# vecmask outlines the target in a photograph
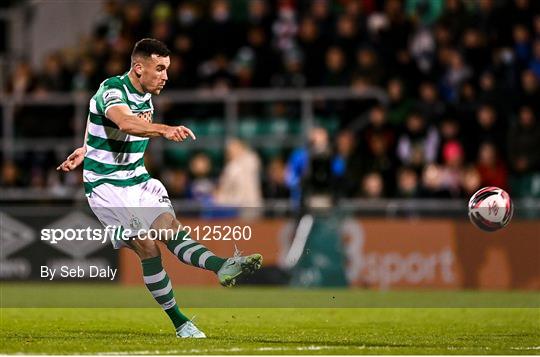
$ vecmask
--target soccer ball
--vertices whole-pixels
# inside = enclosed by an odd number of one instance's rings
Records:
[[[482,230],[490,232],[495,231],[504,227],[509,223],[513,215],[514,207],[509,194],[505,191],[497,187],[484,187],[476,192],[470,199],[468,205],[469,213],[469,217],[472,223],[477,227]]]

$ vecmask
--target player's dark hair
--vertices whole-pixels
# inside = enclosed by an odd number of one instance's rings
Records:
[[[161,57],[165,57],[169,56],[171,52],[164,43],[158,40],[149,38],[144,38],[136,43],[132,52],[131,58],[133,64],[135,56],[141,56],[145,58],[151,57],[154,53],[155,54]]]

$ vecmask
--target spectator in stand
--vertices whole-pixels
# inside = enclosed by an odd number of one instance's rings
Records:
[[[498,113],[506,109],[505,104],[505,93],[501,90],[500,82],[496,77],[494,73],[490,71],[486,71],[480,76],[479,80],[480,90],[479,101],[484,104],[487,104],[494,108]]]
[[[38,81],[40,86],[42,86],[45,90],[57,92],[62,91],[66,91],[70,89],[70,75],[67,70],[63,62],[62,56],[58,53],[53,53],[46,58],[41,76],[39,76]]]
[[[97,76],[97,68],[95,60],[89,56],[84,56],[81,60],[76,72],[74,74],[71,84],[71,89],[74,91],[90,92],[99,86],[99,79]]]
[[[413,103],[406,93],[403,82],[397,78],[393,78],[388,82],[387,87],[387,92],[390,101],[389,105],[388,118],[389,123],[397,127],[405,124],[406,119],[413,107]]]
[[[385,194],[384,180],[379,172],[371,172],[364,176],[362,180],[361,193],[361,197],[370,199],[383,198]]]
[[[226,150],[226,163],[219,179],[215,197],[215,202],[219,204],[238,207],[260,207],[262,202],[262,195],[260,181],[260,160],[256,153],[251,150],[246,144],[236,138],[227,143]]]
[[[495,144],[498,152],[503,152],[504,148],[506,147],[505,126],[498,117],[494,109],[491,105],[481,105],[477,111],[477,115],[475,123],[470,129],[466,131],[466,139],[468,155],[467,156],[474,160],[477,155],[480,144],[487,141],[491,142]]]
[[[394,182],[393,181],[395,166],[395,162],[393,152],[386,137],[381,133],[376,133],[370,137],[369,148],[369,154],[361,163],[362,172],[376,170],[384,175],[385,185],[389,189]]]
[[[147,37],[151,26],[150,19],[147,17],[145,12],[141,3],[133,1],[124,4],[121,35],[129,38],[134,41]]]
[[[287,51],[293,49],[295,46],[295,40],[298,30],[298,25],[296,21],[296,9],[288,1],[279,2],[277,17],[272,27],[274,36],[274,46],[280,51]]]
[[[422,175],[422,181],[420,191],[420,197],[427,198],[450,198],[451,196],[450,192],[444,187],[442,179],[442,171],[441,167],[435,164],[428,164],[423,168]]]
[[[467,131],[473,130],[476,116],[476,111],[479,105],[477,95],[477,89],[470,81],[462,85],[459,101],[448,108],[449,115],[454,116],[458,123],[464,140]]]
[[[285,164],[281,158],[275,158],[271,160],[266,169],[266,174],[264,178],[263,185],[263,194],[264,198],[269,199],[285,199],[290,197],[290,192],[287,186],[286,181],[286,168]]]
[[[490,50],[487,44],[487,40],[483,32],[481,32],[478,28],[472,27],[468,27],[463,35],[462,44],[464,61],[469,64],[472,71],[470,75],[475,81],[478,79],[478,75],[484,71],[485,69],[489,67],[490,57]]]
[[[172,14],[172,9],[168,5],[163,3],[159,3],[154,9],[153,14],[153,20],[150,31],[150,37],[161,41],[166,44],[170,47],[172,45],[174,33],[173,24],[170,18]]]
[[[205,39],[207,34],[202,31],[203,27],[202,13],[200,8],[196,6],[198,4],[190,1],[188,2],[181,2],[177,7],[176,34],[172,47],[173,51],[177,54],[181,56],[185,64],[186,69],[186,73],[191,75],[192,77],[196,76],[196,70],[199,63],[205,59],[203,56],[205,49]],[[195,87],[196,83],[195,78],[191,81]]]
[[[532,26],[533,15],[539,13],[540,7],[538,3],[534,1],[528,0],[515,0],[515,1],[507,3],[507,7],[505,10],[505,14],[511,22],[512,25],[518,24],[523,24],[528,26]]]
[[[366,46],[359,49],[356,53],[356,67],[354,71],[354,77],[364,79],[367,85],[376,86],[380,86],[383,81],[384,77],[383,70],[377,55],[373,49]]]
[[[350,1],[346,1],[343,5],[344,9],[344,13],[348,16],[350,16],[357,25],[358,35],[361,36],[360,41],[364,42],[366,39],[365,35],[366,33],[366,15],[371,11],[369,3],[361,0],[352,0]]]
[[[397,177],[397,191],[395,197],[400,198],[417,198],[419,194],[419,187],[418,176],[417,172],[413,169],[409,167],[404,166],[398,170]]]
[[[477,169],[472,165],[466,167],[463,171],[461,180],[462,184],[462,198],[468,199],[477,191],[483,186],[481,182],[481,176]]]
[[[440,22],[442,23],[449,29],[450,33],[459,38],[461,34],[465,28],[470,22],[470,18],[466,8],[462,0],[447,0],[445,3],[445,7],[443,12],[440,18]]]
[[[426,119],[428,123],[435,124],[439,122],[445,114],[445,106],[443,102],[439,99],[437,89],[434,83],[430,82],[423,82],[420,86],[419,91],[419,95],[420,99],[416,103],[415,110],[422,115]]]
[[[114,42],[120,34],[120,32],[122,29],[122,13],[124,9],[121,5],[119,1],[115,0],[105,0],[103,8],[103,14],[99,16],[94,27],[94,33],[99,34],[104,37],[108,39],[110,42]]]
[[[359,42],[359,38],[357,24],[355,23],[353,18],[345,14],[343,14],[337,19],[335,31],[332,31],[335,33],[334,37],[332,41],[333,45],[343,49],[345,54],[347,64],[348,63],[354,63],[355,51]]]
[[[476,168],[481,178],[481,186],[495,186],[504,189],[508,189],[507,174],[508,176],[507,168],[497,152],[496,146],[492,143],[488,142],[481,143],[479,150]]]
[[[241,47],[237,53],[235,58],[235,62],[239,68],[244,64],[251,69],[251,77],[250,81],[244,81],[239,87],[269,87],[272,74],[276,72],[277,65],[275,59],[277,55],[269,45],[270,40],[262,27],[253,27],[248,29],[247,34],[247,41],[246,46]]]
[[[331,87],[332,86],[347,86],[350,80],[349,75],[347,71],[347,66],[345,54],[341,48],[333,46],[327,50],[326,55],[326,68],[323,77],[322,85]]]
[[[119,57],[125,59],[128,63],[130,58],[132,47],[132,43],[130,38],[125,36],[119,36],[112,45],[110,49],[110,57]]]
[[[340,189],[336,183],[340,181],[345,172],[346,168],[341,157],[332,152],[332,147],[327,130],[321,127],[313,127],[308,135],[309,139],[307,145],[297,148],[292,152],[287,162],[286,177],[286,181],[291,193],[291,198],[294,204],[298,207],[307,200],[313,191],[318,195],[325,195],[335,197],[336,193],[340,194]]]
[[[384,139],[386,147],[391,150],[395,149],[396,137],[395,128],[390,124],[388,122],[386,109],[381,105],[375,105],[369,112],[367,125],[361,130],[359,136],[360,136],[359,140],[361,153],[361,156],[373,154],[370,148],[372,137],[376,135],[380,135]]]
[[[463,142],[462,138],[460,125],[458,121],[451,117],[445,117],[441,122],[439,126],[439,132],[441,137],[441,141],[440,146],[438,151],[437,160],[439,163],[443,163],[443,149],[446,143],[456,141],[461,143]]]
[[[105,66],[105,76],[108,77],[119,75],[123,74],[125,70],[125,61],[122,57],[114,56],[116,57],[111,57],[107,62]]]
[[[376,106],[370,110],[368,125],[360,132],[360,156],[364,158],[360,163],[360,168],[363,174],[374,171],[380,172],[383,176],[384,184],[387,190],[393,187],[394,181],[395,158],[396,136],[395,132],[392,126],[387,123],[386,118],[386,112],[382,106]]]
[[[321,36],[329,41],[331,39],[334,28],[335,19],[331,12],[329,0],[312,0],[310,6],[309,10],[310,16],[312,16],[321,32]]]
[[[533,22],[533,27],[534,31],[533,36],[538,39],[539,37],[540,39],[540,14],[538,14],[534,17]]]
[[[399,0],[390,0],[385,2],[383,16],[385,23],[380,31],[378,41],[376,41],[376,47],[379,52],[381,60],[385,61],[384,65],[387,66],[387,70],[392,77],[401,76],[408,85],[414,83],[418,77],[418,71],[412,56],[410,55],[408,47],[415,27],[412,21],[405,16],[402,4],[403,2]]]
[[[462,169],[465,157],[464,156],[464,151],[461,144],[455,139],[444,144],[442,148],[443,156],[443,165],[441,169],[441,183],[442,187],[449,192],[452,197],[459,197],[460,195]]]
[[[4,161],[2,165],[1,175],[0,179],[1,187],[5,188],[23,187],[23,182],[18,169],[14,162],[10,161]]]
[[[202,82],[207,87],[225,91],[229,90],[233,86],[235,79],[229,59],[223,54],[219,53],[207,61],[201,64],[199,68],[200,78]]]
[[[283,55],[283,70],[275,74],[272,78],[271,82],[273,87],[290,88],[302,88],[306,86],[307,79],[303,72],[303,60],[300,53],[296,50],[292,50]]]
[[[453,102],[457,100],[458,98],[459,89],[463,83],[470,79],[473,73],[470,67],[465,63],[461,54],[456,50],[450,50],[447,68],[442,78],[441,84],[444,88],[445,97],[447,101]]]
[[[499,45],[503,43],[508,43],[508,38],[504,38],[499,34],[501,26],[506,26],[506,20],[507,14],[503,12],[501,7],[496,7],[494,0],[484,0],[478,2],[478,6],[470,17],[470,24],[476,25],[478,27],[479,31],[485,34],[487,43],[494,45]]]
[[[531,180],[534,174],[540,174],[540,125],[537,117],[530,107],[524,106],[520,108],[519,116],[516,123],[511,127],[509,132],[508,157],[513,178],[512,186],[512,190],[517,195],[523,197],[532,194]]]
[[[411,113],[407,119],[404,132],[399,138],[397,145],[397,155],[403,165],[411,166],[418,169],[427,164],[432,163],[436,160],[440,139],[436,128],[426,123],[425,119],[419,113]]]
[[[358,182],[360,181],[361,173],[361,162],[355,154],[357,154],[356,140],[353,131],[345,130],[339,133],[336,139],[336,159],[335,166],[342,166],[343,174],[337,179],[339,188],[338,195],[342,197],[352,197],[358,191]]]
[[[540,80],[540,39],[536,39],[533,45],[533,56],[529,64],[529,69],[534,73],[536,77]]]
[[[531,40],[529,30],[526,25],[520,24],[516,24],[513,29],[514,50],[515,56],[516,66],[519,71],[522,71],[527,68],[532,58],[532,51]]]
[[[186,64],[183,58],[178,55],[174,54],[170,56],[171,62],[167,74],[168,75],[167,86],[171,88],[178,89],[182,89],[189,88],[193,86],[193,78],[191,74],[187,73]]]
[[[536,78],[533,72],[529,70],[524,70],[521,75],[521,92],[518,100],[520,105],[525,105],[529,106],[534,109],[535,112],[540,112],[540,80]]]
[[[94,35],[91,39],[88,48],[84,51],[91,57],[95,60],[99,78],[103,78],[106,75],[104,71],[105,64],[110,56],[111,49],[109,48],[111,47],[106,37],[99,35]]]
[[[258,27],[262,28],[265,33],[265,38],[270,38],[272,29],[272,16],[268,1],[266,0],[251,0],[247,2],[248,8],[248,15],[246,21],[246,25],[249,27]]]
[[[206,41],[206,45],[202,51],[203,58],[212,58],[219,54],[225,56],[228,60],[232,57],[239,47],[242,38],[239,27],[233,20],[231,15],[230,4],[228,0],[212,0],[210,7],[210,13],[208,18],[202,23],[200,32],[205,35]]]
[[[190,179],[188,191],[190,197],[202,203],[209,204],[213,201],[213,196],[217,186],[212,178],[212,163],[209,157],[204,153],[198,153],[189,161],[189,169]]]
[[[15,68],[11,76],[9,77],[6,89],[7,92],[13,95],[17,96],[21,96],[28,93],[32,92],[35,88],[37,79],[28,61],[19,61],[15,66]]]
[[[170,198],[180,199],[184,199],[191,198],[189,192],[189,181],[187,173],[184,170],[176,168],[178,169],[166,169],[162,176],[165,185]]]
[[[417,24],[409,44],[409,52],[416,68],[417,68],[419,72],[428,77],[433,68],[436,49],[436,45],[434,35],[431,29]],[[436,1],[430,4],[438,3]],[[429,2],[427,3],[429,7]]]
[[[321,86],[322,76],[321,69],[324,68],[325,59],[325,55],[328,44],[322,36],[318,27],[314,19],[310,17],[304,17],[300,23],[298,35],[298,47],[304,58],[304,74],[306,78],[308,86]]]

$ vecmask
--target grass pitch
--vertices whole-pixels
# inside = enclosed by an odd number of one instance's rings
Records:
[[[29,291],[16,285],[3,285],[2,290],[2,307],[0,311],[1,353],[50,354],[540,354],[540,310],[538,306],[526,308],[433,307],[429,308],[381,307],[360,308],[344,307],[295,308],[269,307],[193,307],[182,309],[189,316],[196,315],[196,324],[210,337],[205,340],[177,340],[167,317],[159,308],[137,307],[17,307],[14,302],[17,297],[21,303]],[[81,301],[88,298],[88,290],[99,291],[96,287],[70,286]],[[353,300],[357,295],[378,297],[376,292],[347,290],[339,292],[342,297],[348,296]],[[58,289],[52,285],[34,290],[34,296],[54,296]],[[204,289],[205,298],[209,301],[222,298],[224,289]],[[498,295],[500,300],[524,299],[520,294],[490,293],[494,299]],[[286,294],[305,295],[308,300],[315,293],[295,290],[285,290],[279,293],[286,299]],[[476,293],[445,293],[464,302]],[[176,288],[177,301],[197,290]],[[246,289],[246,294],[271,294],[273,289]],[[118,296],[123,296],[124,287],[108,285],[101,291],[118,290]],[[393,292],[393,299],[409,299],[407,293]],[[417,298],[429,300],[431,292],[416,293]],[[320,290],[318,295],[335,294],[333,290]],[[524,295],[538,302],[539,294]],[[242,294],[243,289],[235,289],[235,294]],[[143,287],[130,289],[140,290],[142,295],[145,291]]]

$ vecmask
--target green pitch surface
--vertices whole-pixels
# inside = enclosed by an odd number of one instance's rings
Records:
[[[0,353],[51,354],[292,354],[540,354],[540,311],[539,307],[519,308],[377,308],[280,308],[258,307],[243,308],[235,307],[224,308],[196,307],[183,309],[188,316],[196,315],[196,324],[210,337],[205,340],[177,340],[165,314],[158,308],[139,307],[121,308],[94,307],[44,308],[3,307],[0,311],[1,343]],[[28,298],[29,289],[5,284],[2,288],[2,306],[13,306],[18,291],[20,302]],[[280,292],[283,298],[288,294],[305,295],[306,299],[323,294],[336,294],[335,290],[308,291],[286,290]],[[340,297],[377,296],[376,292],[347,290],[340,292]],[[53,297],[58,288],[38,286],[34,290],[34,295]],[[207,300],[222,298],[224,289],[202,289]],[[272,293],[271,289],[240,289],[233,289],[239,297],[244,290],[247,295]],[[122,296],[126,288],[108,285],[100,290],[105,293],[118,290],[113,299]],[[176,288],[177,299],[182,302],[182,295],[193,294],[197,290]],[[512,300],[515,294],[489,293],[492,298]],[[88,297],[88,287],[76,287],[81,301]],[[448,293],[456,299],[468,300],[472,293]],[[406,299],[411,298],[405,293],[395,292],[391,294],[395,300],[401,295]],[[417,299],[429,299],[431,292],[417,294]],[[532,295],[538,303],[538,294],[525,294],[529,299]],[[134,296],[140,288],[128,288]],[[73,291],[71,298],[78,297]]]

